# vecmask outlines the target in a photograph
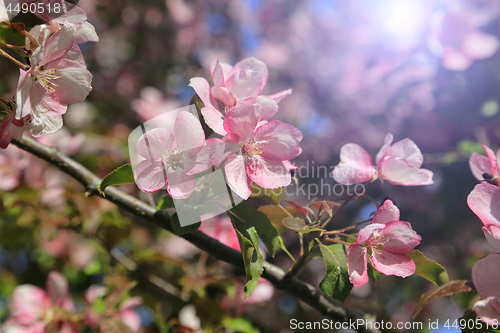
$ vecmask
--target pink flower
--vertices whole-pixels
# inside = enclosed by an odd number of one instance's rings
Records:
[[[144,133],[137,143],[137,152],[146,159],[139,163],[134,172],[136,183],[141,190],[147,193],[158,191],[166,185],[170,196],[177,199],[183,199],[189,197],[194,190],[196,185],[194,174],[207,170],[212,166],[209,146],[205,141],[204,133],[200,123],[196,117],[188,112],[182,110],[176,118],[173,134],[165,128],[157,128]]]
[[[14,113],[8,113],[3,119],[0,125],[0,149],[6,149],[9,145],[12,139],[17,139],[17,140],[21,139],[23,132],[25,131],[24,120],[20,119],[15,119]]]
[[[360,230],[357,237],[356,242],[350,245],[347,251],[347,264],[349,277],[354,286],[361,286],[368,282],[367,264],[368,254],[370,254],[370,261],[373,267],[378,271],[386,275],[394,275],[402,277],[407,277],[414,273],[416,268],[415,263],[405,254],[412,251],[421,242],[421,237],[412,230],[410,223],[399,220],[399,210],[390,200],[386,200],[379,208],[375,214],[371,224]]]
[[[464,8],[458,7],[448,13],[443,12],[439,12],[435,14],[431,23],[430,35],[428,41],[430,49],[435,55],[442,58],[442,64],[444,68],[455,71],[462,71],[468,68],[474,61],[488,58],[495,54],[500,45],[498,38],[493,35],[486,33],[480,31],[481,21],[478,17],[474,17],[473,13]]]
[[[45,252],[55,257],[62,258],[68,258],[73,267],[82,270],[96,258],[96,250],[93,244],[82,236],[69,229],[60,229],[54,238],[50,239],[44,239],[42,244]]]
[[[223,125],[227,134],[222,138],[226,145],[226,152],[227,160],[225,164],[225,171],[227,182],[231,189],[243,199],[248,199],[251,192],[251,186],[253,182],[264,188],[273,189],[289,185],[291,181],[290,165],[287,161],[297,156],[302,152],[298,145],[302,138],[302,133],[294,127],[276,120],[259,126],[260,113],[256,110],[262,107],[257,104],[250,104],[246,102],[240,102],[235,106],[228,110]]]
[[[11,310],[11,316],[3,326],[4,333],[15,333],[19,332],[28,333],[45,333],[45,326],[51,325],[51,327],[61,327],[57,332],[70,333],[75,333],[78,331],[76,327],[67,322],[54,322],[54,320],[60,321],[60,316],[55,316],[55,307],[71,313],[74,311],[74,306],[69,293],[67,279],[61,274],[52,270],[49,274],[47,281],[46,292],[38,287],[27,284],[16,287],[13,292]]]
[[[62,116],[66,111],[68,104],[82,102],[91,90],[91,82],[92,76],[86,68],[81,52],[75,45],[75,39],[76,29],[74,25],[66,21],[61,29],[51,35],[47,29],[40,31],[40,37],[44,40],[35,50],[31,58],[31,67],[27,72],[20,68],[20,77],[18,85],[16,119],[26,119],[25,123],[33,136],[38,137],[46,133],[54,132],[62,127]]]
[[[0,150],[0,190],[9,191],[15,188],[19,185],[23,172],[28,166],[30,162],[30,158],[25,152],[14,146],[11,146],[4,150]]]
[[[500,182],[500,173],[499,169],[498,158],[500,155],[500,149],[495,156],[495,154],[490,148],[483,144],[484,149],[486,150],[487,156],[481,155],[474,152],[471,156],[469,163],[472,172],[474,176],[480,181],[485,180],[492,181],[498,185]]]
[[[475,288],[482,299],[476,302],[472,309],[476,312],[477,316],[484,322],[490,325],[498,324],[500,321],[500,253],[495,253],[480,259],[475,263],[472,269],[472,277]]]
[[[140,99],[137,99],[132,102],[131,106],[138,115],[138,120],[144,122],[166,113],[167,112],[178,109],[182,107],[177,101],[173,100],[164,99],[163,95],[160,91],[155,88],[151,87],[145,87],[141,89],[140,95]]]
[[[489,244],[495,249],[500,251],[500,188],[491,184],[483,182],[483,183],[476,185],[473,191],[469,195],[467,201],[470,209],[480,218],[484,225],[482,229]]]
[[[6,9],[4,2],[5,1],[0,1],[0,22],[8,22],[9,20],[9,16]]]
[[[433,183],[433,173],[426,169],[420,169],[423,162],[423,156],[421,152],[414,142],[409,139],[405,139],[398,142],[391,146],[394,137],[389,132],[385,139],[385,143],[376,156],[376,163],[377,167],[374,166],[370,156],[361,146],[351,143],[344,145],[341,149],[340,157],[341,161],[335,168],[333,172],[333,176],[336,181],[344,185],[350,185],[372,180],[378,178],[387,180],[391,184],[409,186],[428,185]]]
[[[261,61],[255,58],[251,57],[238,62],[234,67],[227,64],[216,62],[212,63],[211,70],[214,85],[211,87],[206,79],[199,77],[192,78],[190,84],[203,102],[204,106],[201,111],[207,125],[213,129],[217,134],[224,135],[227,133],[223,125],[224,116],[223,112],[230,108],[235,106],[238,102],[243,101],[253,104],[259,104],[261,107],[257,109],[261,117],[261,120],[266,120],[275,115],[278,110],[278,103],[285,97],[291,93],[291,89],[269,96],[259,96],[267,83],[268,75],[267,66]],[[219,110],[217,104],[217,100],[224,106],[224,110]]]

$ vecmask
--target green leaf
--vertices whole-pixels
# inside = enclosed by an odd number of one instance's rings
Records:
[[[425,305],[430,299],[448,296],[461,292],[467,292],[473,289],[466,283],[469,281],[461,280],[456,280],[444,284],[441,286],[422,295],[416,308],[414,311],[412,318],[415,318],[420,312]]]
[[[375,270],[369,261],[367,262],[369,263],[367,266],[367,272],[370,280],[372,281],[375,286],[377,282],[377,276],[379,275],[378,271]]]
[[[257,210],[265,214],[271,222],[276,228],[279,234],[283,233],[287,229],[283,226],[282,222],[284,218],[289,216],[284,210],[279,207],[275,205],[262,205]],[[297,216],[301,214],[292,207],[282,207],[287,211],[293,216]]]
[[[179,220],[177,213],[174,213],[171,217],[171,224],[173,228],[176,235],[181,236],[188,233],[195,231],[201,226],[201,222],[182,227]]]
[[[167,195],[167,196],[161,199],[157,205],[157,210],[161,210],[175,207],[173,200],[173,198]]]
[[[252,192],[250,196],[253,197],[263,197],[277,204],[279,204],[285,192],[285,187],[281,187],[277,189],[267,189],[263,188],[255,183],[253,183],[252,186]]]
[[[325,230],[318,228],[316,228],[315,225],[307,225],[305,221],[303,219],[292,217],[287,217],[282,221],[283,225],[287,228],[295,231],[299,233],[304,233],[319,232],[321,233]]]
[[[227,318],[222,321],[222,324],[224,328],[235,332],[248,333],[259,333],[259,330],[253,327],[251,323],[251,322],[246,319],[242,318]]]
[[[256,228],[242,222],[232,214],[230,214],[231,221],[237,233],[238,238],[244,262],[247,281],[247,283],[244,288],[244,297],[246,298],[258,284],[258,278],[262,275],[264,262],[263,256],[259,253],[259,240]]]
[[[324,277],[319,286],[322,291],[329,296],[342,302],[345,300],[350,293],[353,286],[349,279],[346,261],[346,256],[343,245],[337,244],[326,246],[316,239],[319,245],[325,265],[326,272]]]
[[[122,166],[116,169],[103,178],[102,182],[99,186],[99,191],[104,191],[106,187],[111,186],[135,183],[135,181],[131,164],[130,163]]]
[[[439,286],[449,282],[449,277],[444,267],[437,263],[425,257],[423,253],[417,250],[413,250],[412,252],[405,254],[416,263],[416,269],[415,274],[420,276]]]
[[[278,236],[279,236],[277,231],[273,224],[271,223],[265,214],[255,209],[247,203],[241,203],[234,208],[230,211],[235,214],[241,221],[245,223],[249,226],[253,226],[256,230],[258,235],[263,241],[272,257],[274,257],[279,244]]]

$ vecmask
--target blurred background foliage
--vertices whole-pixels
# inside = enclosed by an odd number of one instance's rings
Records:
[[[163,111],[187,105],[195,92],[187,85],[193,76],[210,77],[210,63],[215,60],[232,64],[250,55],[266,62],[270,73],[265,95],[292,87],[292,95],[284,99],[275,118],[296,126],[304,133],[303,152],[294,162],[308,174],[297,174],[298,185],[290,186],[287,199],[304,204],[315,196],[324,199],[332,197],[333,178],[311,172],[321,166],[331,167],[338,163],[340,147],[350,141],[361,145],[374,156],[389,131],[397,141],[407,137],[414,141],[424,154],[424,167],[434,171],[434,186],[411,187],[371,184],[366,190],[379,204],[386,195],[396,200],[403,220],[409,221],[423,239],[418,249],[447,268],[451,279],[470,279],[470,269],[475,260],[491,251],[482,234],[479,219],[468,209],[466,198],[476,183],[467,164],[472,151],[484,154],[482,143],[496,149],[500,147],[500,58],[498,48],[500,2],[493,0],[349,0],[205,0],[80,0],[78,5],[83,8],[100,36],[100,42],[80,45],[93,77],[93,90],[85,102],[70,106],[64,118],[65,129],[41,139],[44,143],[56,146],[102,177],[128,160],[127,138],[132,129]],[[16,185],[0,190],[0,317],[7,318],[9,298],[15,286],[26,283],[43,286],[50,270],[62,271],[68,279],[76,301],[91,284],[103,284],[106,276],[124,276],[139,283],[130,292],[143,298],[143,304],[138,309],[145,332],[183,332],[179,311],[187,308],[192,315],[187,321],[197,330],[197,316],[206,331],[229,329],[236,331],[287,332],[290,318],[301,320],[322,319],[319,314],[279,290],[265,303],[220,305],[224,297],[243,285],[244,273],[204,255],[176,237],[148,225],[99,198],[84,198],[81,186],[51,166],[12,147],[1,153],[0,173],[17,177]],[[434,287],[416,275],[405,279],[387,277],[355,289],[345,305],[393,322],[409,320],[421,293]],[[416,320],[459,318],[470,305],[473,295],[466,294],[453,298],[431,301]],[[336,227],[360,222],[376,208],[369,202],[360,200],[350,203],[336,219]],[[6,99],[14,96],[19,72],[7,59],[0,60],[0,96]],[[469,34],[487,34],[489,40],[475,41],[491,51],[487,56],[473,57],[464,44]],[[317,286],[325,274],[322,260],[313,261],[299,276]],[[282,234],[292,253],[298,254],[297,240],[291,230]],[[148,197],[134,186],[123,186],[124,191],[156,203],[160,196]],[[286,268],[292,263],[282,251],[270,261]],[[307,197],[297,190],[301,184],[312,190],[318,185],[319,193]]]

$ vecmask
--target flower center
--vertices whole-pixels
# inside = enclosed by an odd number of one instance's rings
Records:
[[[183,162],[186,157],[184,151],[178,147],[174,150],[170,150],[170,146],[169,149],[166,150],[166,154],[161,155],[163,162],[174,170],[178,168],[182,168],[182,170],[185,166]]]
[[[249,158],[252,158],[257,155],[261,155],[263,152],[257,146],[256,148],[256,143],[254,139],[252,138],[253,139],[249,140],[245,143],[240,143],[240,146],[244,155]]]
[[[51,81],[63,78],[60,76],[55,75],[56,71],[56,69],[52,69],[52,70],[36,75],[35,73],[35,81],[38,81],[44,88],[48,90],[54,91],[57,89],[55,89],[58,85]],[[43,66],[42,66],[38,69],[43,70]]]

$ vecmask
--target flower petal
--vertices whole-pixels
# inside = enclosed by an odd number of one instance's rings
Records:
[[[31,92],[31,86],[33,82],[30,77],[31,71],[27,72],[21,69],[20,70],[20,74],[16,96],[16,101],[17,105],[16,110],[16,119],[20,119],[24,117],[32,112],[30,96]]]
[[[226,135],[227,133],[225,129],[224,130],[223,121],[224,117],[221,112],[214,108],[209,106],[210,107],[203,107],[201,110],[205,123],[216,133],[220,135]]]
[[[386,155],[388,150],[390,147],[393,140],[393,135],[390,133],[388,133],[385,138],[384,144],[377,154],[376,157],[376,165],[379,166],[380,166],[381,161],[383,160]]]
[[[382,161],[380,166],[379,177],[386,179],[390,183],[394,185],[412,186],[427,185],[433,184],[433,179],[432,181],[433,174],[430,170],[424,169],[419,169],[411,165],[409,165],[407,161],[403,159],[399,159],[391,156]]]
[[[292,94],[292,89],[287,89],[289,90],[285,90],[272,95],[266,96],[274,100],[278,103],[282,101],[285,97]]]
[[[72,48],[75,42],[76,28],[74,25],[66,21],[65,21],[61,29],[54,33],[43,45],[43,52],[39,61],[35,60],[32,64],[41,65],[46,65],[51,62],[61,57]]]
[[[47,293],[51,300],[52,304],[60,307],[68,311],[72,311],[74,308],[69,291],[68,282],[65,276],[55,271],[51,271],[48,276],[46,284]]]
[[[468,195],[467,202],[469,207],[481,220],[485,226],[492,225],[500,226],[500,188],[488,183],[482,183],[475,186],[474,190]]]
[[[143,192],[150,193],[155,192],[163,188],[166,184],[165,173],[163,165],[159,162],[153,162],[146,160],[141,162],[135,167],[134,171],[134,175],[135,181],[137,185]]]
[[[409,257],[404,254],[397,254],[382,250],[375,250],[370,257],[370,261],[375,269],[380,272],[386,275],[394,275],[402,277],[406,277],[411,275],[415,272],[416,268],[415,264]]]
[[[449,70],[456,71],[463,71],[467,69],[471,65],[473,61],[461,52],[456,50],[452,48],[446,48],[444,52],[442,63],[443,67]]]
[[[475,263],[472,269],[472,279],[477,292],[482,298],[493,297],[500,297],[500,253],[494,253],[480,259]]]
[[[485,150],[487,154],[490,166],[491,171],[491,175],[494,176],[499,174],[499,169],[497,159],[495,154],[490,148],[485,145],[483,145],[483,147]]]
[[[267,82],[268,74],[267,66],[261,61],[253,57],[247,58],[237,63],[228,74],[228,78],[226,80],[226,86],[235,97],[237,100],[241,100],[255,96],[257,96],[263,89]]]
[[[12,316],[17,318],[19,323],[23,325],[32,325],[43,316],[50,305],[50,300],[46,294],[45,291],[38,287],[26,284],[17,287],[14,289],[12,297]]]
[[[393,157],[399,159],[403,159],[411,166],[415,168],[420,168],[423,162],[423,156],[420,150],[416,144],[410,139],[406,138],[396,143],[390,147],[387,151],[386,156]]]
[[[340,153],[340,163],[334,168],[333,175],[334,179],[339,183],[345,185],[350,185],[359,183],[370,180],[372,179],[376,172],[370,155],[360,146],[350,142],[342,147]]]
[[[373,223],[379,223],[386,224],[392,222],[399,221],[400,217],[400,212],[398,208],[396,207],[392,201],[388,199],[379,207],[374,215],[372,222]]]
[[[500,251],[500,226],[492,225],[481,227],[485,235],[486,239],[491,246],[498,251]]]
[[[260,158],[253,158],[250,162],[246,164],[246,169],[247,173],[251,180],[252,180],[260,186],[267,189],[277,189],[277,188],[289,185],[291,182],[291,174],[287,167],[283,163],[282,161],[276,161],[264,160]]]
[[[226,87],[215,86],[210,89],[210,90],[212,97],[219,101],[227,107],[233,107],[236,103],[236,99]]]
[[[488,157],[481,155],[477,153],[473,152],[470,159],[469,160],[469,165],[471,169],[472,173],[476,179],[480,180],[484,180],[483,176],[485,173],[492,176],[494,175],[491,169],[491,168]]]
[[[492,326],[497,326],[500,321],[500,312],[498,309],[500,306],[500,299],[496,297],[488,297],[488,298],[477,301],[471,309],[476,312],[477,316],[484,322]]]
[[[214,107],[211,96],[210,91],[210,86],[207,80],[203,78],[199,77],[193,77],[195,78],[191,78],[189,86],[193,88],[204,104],[205,107]]]
[[[211,152],[208,144],[204,143],[202,147],[196,154],[192,155],[188,154],[184,160],[184,172],[188,175],[193,175],[207,170],[213,165],[211,156]],[[221,139],[216,139],[218,140],[223,143]],[[222,146],[222,151],[224,149]]]
[[[347,263],[349,278],[350,282],[357,287],[364,285],[368,282],[367,263],[367,250],[356,243],[352,243],[349,247],[346,254],[347,256]]]
[[[281,161],[293,159],[299,155],[301,151],[299,147],[299,143],[303,137],[301,132],[293,126],[276,120],[275,120],[261,126],[256,129],[254,137],[255,141],[255,145],[254,146],[262,151],[261,157],[267,160],[276,161]]]
[[[468,57],[474,59],[485,59],[491,57],[498,49],[500,45],[498,38],[493,35],[485,33],[479,32],[470,32],[465,35],[463,39],[462,48],[462,52]]]
[[[143,157],[151,161],[159,161],[162,159],[162,155],[170,156],[174,138],[173,134],[168,130],[164,128],[155,128],[143,134],[139,139],[136,146],[138,153]]]
[[[51,80],[52,83],[57,84],[55,88],[55,94],[61,104],[72,104],[81,102],[86,99],[86,98],[92,89],[91,85],[92,75],[85,67],[76,62],[67,60],[63,58],[51,62],[45,66],[46,68],[42,73],[47,73],[54,71],[53,75],[61,78]]]
[[[187,175],[182,168],[178,168],[175,170],[170,170],[167,174],[167,190],[170,196],[175,199],[184,199],[190,196],[194,191],[196,186],[196,182],[195,178],[191,175]]]
[[[410,223],[402,221],[387,223],[386,227],[379,232],[384,236],[377,241],[385,244],[383,246],[386,251],[397,254],[405,254],[410,252],[421,242],[421,238],[411,227]]]
[[[244,158],[242,155],[231,154],[227,159],[225,166],[225,173],[227,182],[230,188],[239,196],[245,200],[250,196],[251,192],[251,181],[247,175]]]
[[[255,129],[259,120],[260,116],[256,109],[254,105],[242,101],[237,104],[233,107],[228,110],[224,119],[223,125],[225,130],[228,133],[232,133],[238,135],[240,139],[240,142],[246,142],[253,138]]]
[[[177,117],[175,122],[174,129],[174,141],[176,145],[181,151],[190,156],[194,156],[203,146],[205,143],[205,135],[200,122],[197,117],[190,113],[186,111],[181,111]]]

